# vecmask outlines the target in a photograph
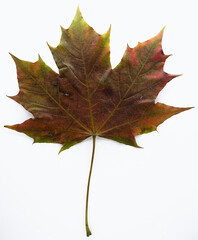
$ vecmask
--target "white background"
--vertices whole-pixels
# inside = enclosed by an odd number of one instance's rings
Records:
[[[61,32],[59,25],[68,28],[73,18],[78,4],[85,19],[97,32],[103,34],[112,23],[111,40],[111,60],[113,68],[119,62],[128,42],[131,47],[135,46],[138,41],[144,41],[154,36],[166,25],[163,40],[163,49],[166,54],[174,54],[166,62],[165,69],[168,73],[184,75],[169,83],[160,94],[157,100],[170,105],[181,107],[195,106],[195,108],[175,116],[159,126],[158,131],[138,137],[137,142],[145,149],[137,149],[103,139],[97,139],[96,146],[96,153],[90,188],[89,222],[93,235],[88,239],[93,240],[176,240],[198,240],[198,166],[197,145],[198,123],[198,73],[198,29],[197,25],[198,21],[196,0],[181,1],[167,0],[117,1],[113,0],[97,1],[73,1],[64,0],[48,1],[37,0],[31,1],[19,0],[1,1],[0,16],[0,29],[1,33],[0,42],[0,134],[0,240],[73,240],[86,239],[84,223],[86,188],[92,148],[91,138],[58,155],[60,144],[32,144],[32,140],[23,134],[3,128],[5,124],[9,125],[22,122],[32,116],[24,108],[5,96],[17,95],[18,89],[15,65],[8,52],[12,53],[21,59],[31,61],[36,61],[38,52],[48,65],[57,70],[46,42],[55,47],[59,42]]]

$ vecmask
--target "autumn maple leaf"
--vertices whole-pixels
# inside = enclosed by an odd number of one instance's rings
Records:
[[[135,136],[157,130],[157,126],[173,115],[189,109],[190,108],[179,108],[170,106],[160,103],[155,103],[155,99],[164,86],[178,75],[171,75],[163,71],[164,63],[168,56],[163,53],[161,45],[163,30],[155,37],[147,41],[140,43],[133,49],[128,46],[120,63],[113,69],[111,68],[109,43],[110,35],[110,28],[105,34],[101,35],[97,34],[84,20],[78,7],[76,14],[72,23],[68,29],[62,29],[62,35],[59,45],[55,48],[49,46],[55,61],[59,69],[59,74],[55,72],[48,66],[43,61],[40,57],[37,62],[33,63],[20,60],[12,55],[17,67],[17,72],[20,91],[16,96],[10,97],[25,107],[24,108],[33,114],[34,118],[29,119],[23,123],[7,127],[26,134],[34,139],[34,142],[43,142],[58,143],[62,144],[61,152],[91,136],[93,137],[93,151],[90,172],[88,182],[86,205],[86,223],[87,237],[91,234],[88,224],[88,204],[89,186],[94,156],[95,144],[96,136],[107,138],[122,143],[136,147],[138,146],[135,140]]]

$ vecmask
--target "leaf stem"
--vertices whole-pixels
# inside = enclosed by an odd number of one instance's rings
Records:
[[[92,234],[89,228],[88,221],[88,205],[89,195],[89,191],[91,176],[93,165],[94,156],[95,150],[95,143],[96,137],[97,136],[93,135],[93,146],[92,155],[90,168],[88,180],[87,187],[86,203],[85,223],[86,227],[87,238],[88,237]]]

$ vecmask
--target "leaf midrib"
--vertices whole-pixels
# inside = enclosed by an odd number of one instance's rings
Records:
[[[81,54],[83,65],[84,72],[85,76],[85,83],[87,91],[87,98],[89,110],[91,125],[92,131],[92,135],[95,135],[95,126],[94,122],[93,113],[92,107],[93,107],[91,102],[91,98],[89,86],[89,81],[88,76],[89,78],[90,74],[87,74],[87,70],[85,62],[84,51],[83,52],[83,47],[81,44]],[[80,42],[82,42],[81,40]],[[81,35],[82,37],[82,34]]]

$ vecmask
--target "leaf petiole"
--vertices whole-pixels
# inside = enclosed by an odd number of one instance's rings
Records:
[[[95,150],[95,143],[96,137],[97,136],[93,135],[93,146],[92,155],[90,168],[88,180],[87,187],[86,203],[85,223],[87,236],[88,237],[92,234],[89,228],[88,221],[88,205],[89,195],[89,191],[91,176],[93,165],[94,156]]]

